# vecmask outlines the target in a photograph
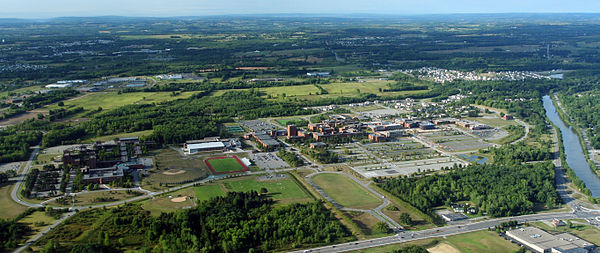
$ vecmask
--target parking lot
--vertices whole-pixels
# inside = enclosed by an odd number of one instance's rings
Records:
[[[420,136],[425,137],[428,141],[430,143],[444,150],[449,152],[453,152],[471,150],[476,150],[482,148],[486,148],[492,146],[492,145],[480,139],[470,136],[464,134],[459,131],[450,129],[446,129],[443,131],[431,132],[425,133],[421,133]]]
[[[286,162],[279,157],[277,155],[274,151],[270,153],[260,153],[250,154],[250,157],[255,163],[259,168],[267,170],[274,169],[284,168],[289,166]]]
[[[383,164],[379,164],[351,167],[357,172],[367,178],[392,176],[407,175],[418,172],[429,171],[435,171],[440,170],[444,167],[451,167],[455,164],[465,164],[450,157],[438,157],[438,158],[419,160],[412,161],[394,162]]]
[[[270,123],[264,121],[258,120],[249,120],[247,121],[241,121],[240,123],[244,126],[250,129],[254,132],[262,132],[274,129],[278,129],[278,127]]]

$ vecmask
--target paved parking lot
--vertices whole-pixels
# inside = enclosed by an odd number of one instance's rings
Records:
[[[274,169],[289,167],[289,166],[284,160],[277,156],[278,155],[274,152],[270,152],[272,153],[259,153],[251,154],[250,157],[255,163],[259,168],[267,170]]]
[[[241,124],[250,129],[254,132],[262,132],[274,129],[278,129],[278,127],[270,123],[264,121],[258,120],[247,120],[249,121],[244,121],[240,122]]]

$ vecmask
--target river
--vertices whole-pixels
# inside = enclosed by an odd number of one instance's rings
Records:
[[[543,96],[543,106],[546,112],[546,116],[559,128],[561,133],[566,157],[566,162],[574,171],[577,176],[582,179],[587,187],[592,193],[592,197],[600,197],[600,178],[594,173],[592,171],[588,162],[587,161],[577,133],[562,121],[550,97],[546,95],[547,96]]]

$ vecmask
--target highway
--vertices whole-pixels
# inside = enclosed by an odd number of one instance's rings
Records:
[[[369,248],[412,241],[437,237],[454,235],[488,229],[504,222],[515,220],[519,222],[528,222],[555,219],[586,218],[593,218],[600,213],[595,214],[584,212],[572,213],[574,212],[564,212],[562,213],[556,213],[536,214],[514,217],[510,217],[487,220],[466,224],[442,227],[418,231],[407,231],[401,232],[395,235],[374,239],[370,239],[315,248],[295,251],[296,253],[309,252],[343,252],[352,251]]]

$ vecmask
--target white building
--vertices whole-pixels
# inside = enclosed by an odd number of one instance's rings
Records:
[[[205,143],[184,144],[184,149],[183,149],[186,154],[194,154],[198,152],[207,151],[217,150],[221,150],[225,148],[225,145],[221,142],[203,142]]]
[[[576,253],[580,252],[583,253],[590,252],[596,248],[595,245],[570,234],[566,233],[555,235],[550,234],[536,227],[525,227],[523,228],[515,229],[506,232],[506,235],[511,238],[528,247],[536,252],[543,253]]]

